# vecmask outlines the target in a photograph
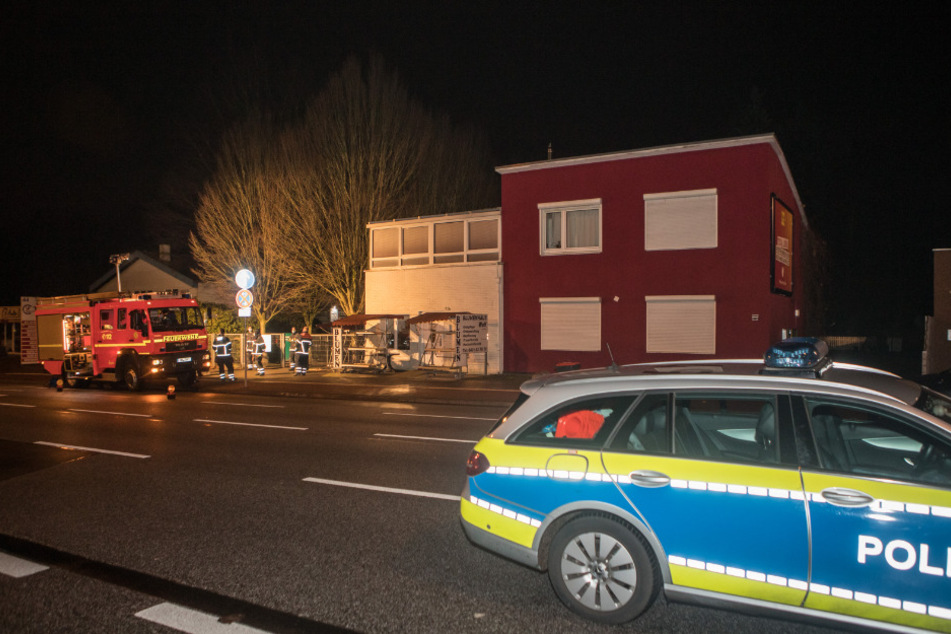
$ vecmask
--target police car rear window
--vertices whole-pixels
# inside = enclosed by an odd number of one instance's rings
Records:
[[[636,397],[631,395],[623,396],[612,395],[591,397],[558,406],[539,417],[529,424],[513,439],[512,443],[579,448],[600,448],[629,409]]]

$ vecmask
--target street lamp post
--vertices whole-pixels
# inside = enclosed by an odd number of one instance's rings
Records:
[[[110,256],[109,261],[114,264],[116,268],[117,289],[120,293],[122,291],[120,273],[120,266],[122,262],[128,261],[130,258],[130,253],[123,253],[121,254],[114,254]]]

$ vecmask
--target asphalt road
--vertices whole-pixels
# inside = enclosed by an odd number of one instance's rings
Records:
[[[607,628],[577,618],[560,605],[544,576],[469,545],[459,525],[457,497],[464,484],[464,464],[472,446],[504,409],[504,403],[400,402],[385,400],[295,398],[245,393],[237,389],[180,393],[170,401],[161,390],[135,394],[115,390],[55,390],[7,378],[0,385],[0,632],[169,632],[175,628],[198,632],[405,632],[790,632],[821,631],[798,624],[691,606],[658,604],[636,622]]]

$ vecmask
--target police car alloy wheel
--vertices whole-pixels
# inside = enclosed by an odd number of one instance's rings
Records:
[[[556,535],[549,550],[548,571],[553,589],[566,606],[584,617],[604,623],[623,623],[636,617],[654,601],[658,586],[654,565],[646,549],[630,527],[613,520],[595,516],[584,516],[567,523]]]

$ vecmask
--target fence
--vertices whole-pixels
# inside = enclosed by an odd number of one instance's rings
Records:
[[[312,335],[312,344],[309,354],[309,364],[311,369],[331,368],[332,360],[332,335]],[[265,337],[271,337],[271,350],[267,355],[266,367],[287,367],[290,363],[286,352],[289,336],[285,334],[266,334]],[[247,345],[247,336],[242,333],[226,333],[232,343],[232,352],[236,368],[244,368]],[[215,338],[209,334],[209,349],[213,350],[211,345]],[[214,364],[214,357],[212,353],[212,361]]]

